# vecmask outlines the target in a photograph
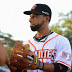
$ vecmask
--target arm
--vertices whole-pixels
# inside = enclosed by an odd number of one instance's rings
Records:
[[[67,72],[68,68],[68,67],[60,63],[44,63],[40,61],[39,61],[37,69],[38,69],[48,72]]]
[[[44,63],[44,68],[43,69],[44,71],[57,72],[68,72],[66,71],[70,70],[71,65],[71,61],[69,56],[71,53],[71,49],[69,41],[67,39],[63,39],[60,41],[59,42],[57,46],[57,54],[55,60],[56,63],[51,64],[50,62],[50,64],[46,63],[48,64]],[[63,54],[63,52],[64,52],[64,53]]]
[[[0,41],[0,66],[1,66],[6,63],[8,59],[8,55],[6,50]]]
[[[54,64],[53,63],[47,64],[49,63],[44,63],[44,65],[43,70],[49,72],[54,72]]]
[[[44,63],[44,65],[43,70],[49,72],[67,72],[68,68],[68,67],[62,64],[58,63],[53,63],[47,64],[49,63]]]

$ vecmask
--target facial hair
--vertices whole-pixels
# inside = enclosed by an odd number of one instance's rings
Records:
[[[34,31],[38,31],[40,27],[44,24],[44,20],[40,23],[42,24],[40,24],[35,25],[34,23],[34,26],[30,26],[31,30]]]

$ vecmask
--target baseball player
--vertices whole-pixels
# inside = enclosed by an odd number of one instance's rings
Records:
[[[29,15],[30,15],[30,20],[29,18],[30,26],[32,31],[37,31],[36,35],[34,36],[32,40],[28,40],[28,42],[24,43],[26,42],[23,43],[26,44],[28,43],[30,46],[30,50],[31,50],[37,55],[38,59],[40,59],[41,62],[44,62],[44,66],[42,70],[33,70],[35,71],[31,70],[26,71],[29,72],[41,72],[45,71],[50,72],[66,72],[70,70],[71,68],[71,59],[70,61],[71,57],[70,59],[71,51],[71,47],[69,42],[68,39],[56,33],[51,31],[49,28],[49,21],[50,23],[52,13],[50,7],[48,5],[44,4],[35,4],[30,11],[24,11],[24,14]]]
[[[49,23],[51,19],[51,15],[52,15],[52,13],[50,7],[47,5],[46,4],[35,4],[31,9],[30,11],[24,11],[24,14],[26,14],[26,15],[30,15],[29,23],[30,22],[30,27],[32,31],[37,31],[36,35],[33,37],[33,39],[26,41],[23,43],[25,45],[25,44],[29,44],[30,46],[28,47],[31,51],[35,53],[35,55],[37,56],[38,60],[40,60],[40,61],[37,61],[37,58],[35,63],[37,64],[37,62],[40,62],[38,63],[39,66],[36,69],[32,69],[32,70],[30,68],[29,69],[27,69],[27,72],[69,72],[71,70],[71,56],[70,55],[71,55],[71,47],[70,44],[67,38],[64,37],[54,32],[53,32],[49,29]],[[12,54],[12,61],[14,65],[20,68],[24,66],[25,63],[23,64],[22,62],[24,62],[26,58],[22,58],[26,56],[22,56],[18,58],[18,56],[17,55],[22,54],[22,55],[25,55],[27,53],[25,52],[25,54],[22,52],[21,51],[23,51],[23,49],[20,48],[20,49],[18,49],[16,48],[16,49],[15,48],[13,52],[16,52]],[[16,55],[16,53],[20,53]],[[26,57],[30,59],[29,57]],[[15,60],[13,60],[15,58]],[[19,60],[19,62],[17,62]],[[16,64],[18,64],[18,65],[16,65]],[[20,64],[22,64],[21,66]],[[20,65],[19,67],[18,65]],[[28,51],[27,51],[28,54]],[[29,61],[29,60],[26,60]],[[21,58],[19,59],[19,58]],[[16,59],[18,59],[16,60]],[[21,63],[20,62],[21,61]],[[17,63],[15,64],[15,63]],[[17,50],[16,49],[17,49]],[[26,50],[26,49],[25,49]],[[17,51],[18,50],[18,51]],[[16,56],[16,57],[15,57]],[[35,59],[34,59],[35,60]],[[13,62],[14,61],[14,62]],[[33,62],[32,63],[33,63]],[[18,64],[19,63],[19,64]],[[30,66],[30,65],[29,66]]]
[[[8,60],[8,55],[6,50],[0,41],[0,66],[1,66],[7,62]]]

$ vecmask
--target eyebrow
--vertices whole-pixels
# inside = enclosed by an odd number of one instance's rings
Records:
[[[38,16],[35,14],[30,14],[30,18],[32,16]]]

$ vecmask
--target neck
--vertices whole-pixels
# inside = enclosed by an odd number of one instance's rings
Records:
[[[49,34],[50,33],[50,29],[48,28],[44,28],[44,29],[39,30],[41,31],[37,31],[37,37],[42,37]]]

